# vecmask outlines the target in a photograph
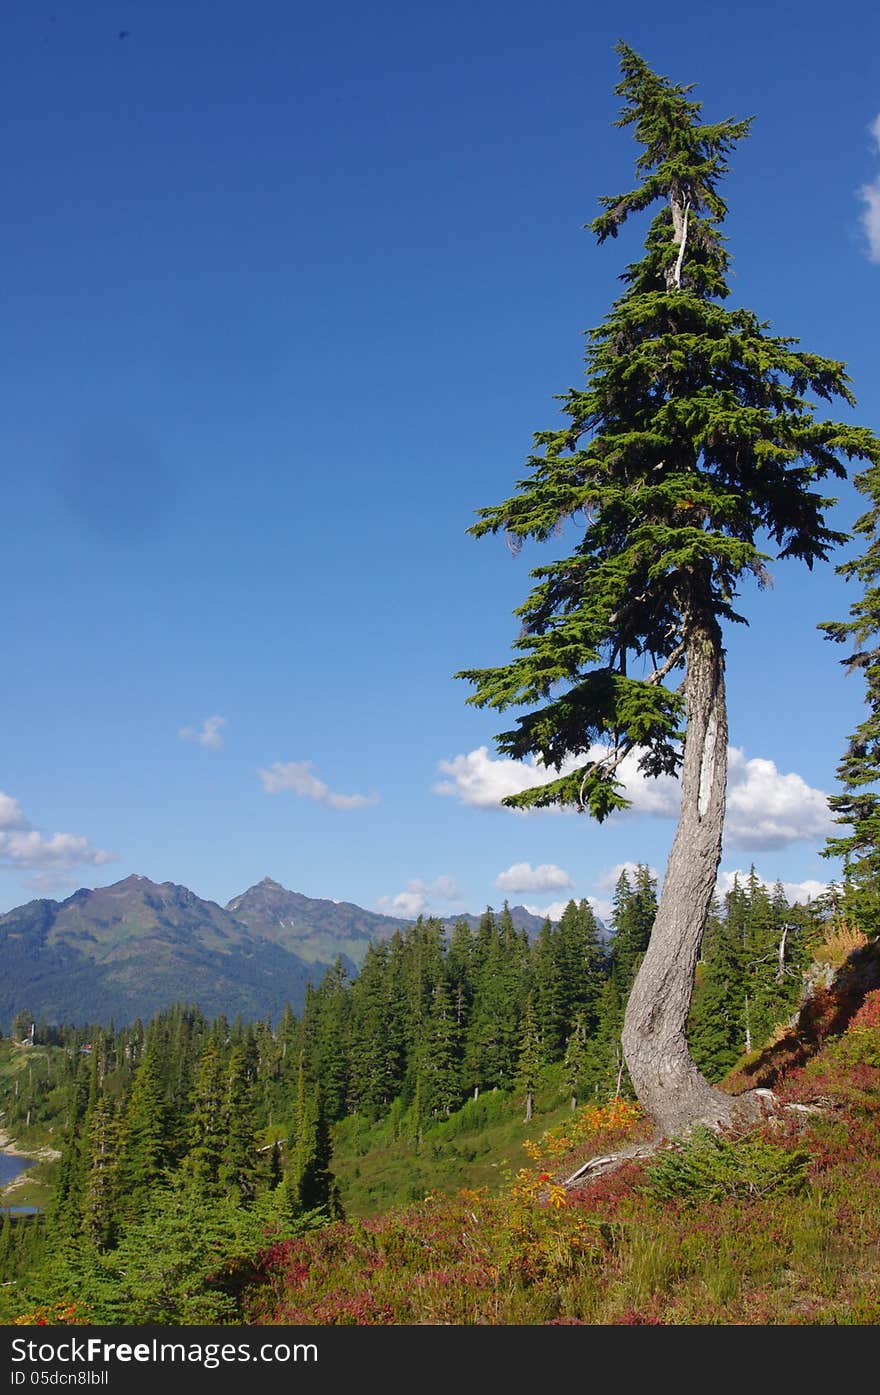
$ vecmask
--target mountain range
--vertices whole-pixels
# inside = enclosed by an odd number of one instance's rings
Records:
[[[316,984],[339,957],[352,974],[361,966],[370,944],[406,928],[412,921],[368,911],[354,904],[304,896],[267,877],[222,907],[177,884],[132,875],[108,887],[78,890],[64,901],[37,899],[0,916],[0,1029],[8,1031],[13,1017],[22,1010],[47,1023],[128,1023],[179,1002],[196,1003],[204,1014],[277,1019],[287,1003],[299,1014],[309,982]],[[545,922],[521,906],[510,909],[515,925],[533,937]],[[476,927],[479,916],[456,917]]]

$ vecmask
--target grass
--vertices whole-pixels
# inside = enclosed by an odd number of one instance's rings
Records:
[[[813,959],[820,963],[825,963],[839,969],[854,951],[865,947],[869,942],[867,936],[856,926],[850,924],[843,918],[831,924],[822,942],[813,950]]]
[[[560,1125],[571,1116],[570,1102],[561,1080],[561,1067],[548,1068],[536,1097],[533,1122],[524,1122],[522,1102],[501,1091],[492,1091],[469,1101],[446,1121],[434,1121],[418,1135],[410,1116],[396,1108],[380,1123],[371,1123],[360,1116],[348,1117],[335,1130],[333,1168],[338,1177],[345,1214],[352,1217],[372,1216],[396,1205],[423,1199],[429,1192],[453,1193],[462,1186],[495,1192],[503,1188],[522,1161],[523,1143],[539,1129]]]

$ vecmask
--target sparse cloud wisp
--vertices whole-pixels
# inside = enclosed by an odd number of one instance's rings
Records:
[[[219,749],[223,744],[222,728],[228,724],[226,718],[220,715],[211,715],[204,720],[201,727],[186,726],[179,729],[178,736],[183,740],[193,742],[209,749]]]
[[[378,794],[343,794],[332,791],[327,784],[316,775],[312,761],[286,762],[275,761],[270,767],[258,769],[258,774],[265,792],[269,794],[288,792],[338,810],[348,810],[377,804]]]
[[[860,224],[866,238],[868,259],[880,264],[880,174],[875,179],[861,186],[858,191],[858,197],[864,206],[860,219]],[[868,126],[877,151],[880,154],[880,113]]]
[[[428,882],[418,878],[410,880],[404,890],[393,895],[379,897],[377,904],[380,910],[389,915],[412,919],[429,911],[434,900],[446,902],[458,902],[462,899],[460,890],[454,878],[446,873]]]

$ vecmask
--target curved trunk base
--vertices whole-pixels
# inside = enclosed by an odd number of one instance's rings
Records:
[[[686,649],[686,726],[681,781],[681,810],[667,865],[662,892],[649,943],[627,1002],[622,1035],[623,1054],[638,1100],[662,1137],[677,1136],[699,1122],[713,1129],[730,1125],[739,1112],[731,1097],[709,1085],[689,1055],[685,1037],[699,949],[714,894],[722,844],[727,770],[727,731],[723,654],[720,631],[714,617],[696,614],[689,626]]]
[[[678,1137],[699,1124],[712,1129],[747,1127],[760,1121],[772,1104],[773,1097],[770,1091],[750,1091],[736,1097],[711,1086],[700,1073],[690,1056],[683,1037],[673,1044],[647,1043],[643,1038],[634,1040],[624,1031],[624,1048],[630,1077],[640,1103],[655,1126],[659,1138]]]

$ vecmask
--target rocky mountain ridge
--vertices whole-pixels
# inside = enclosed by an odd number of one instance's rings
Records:
[[[356,973],[371,943],[404,929],[410,921],[366,910],[354,904],[304,896],[267,877],[222,906],[172,882],[157,883],[135,874],[113,884],[93,889],[81,888],[63,901],[37,899],[0,916],[0,1030],[8,1031],[13,1016],[22,1010],[48,1022],[126,1022],[148,1017],[174,1002],[196,1003],[207,1016],[278,1017],[287,1003],[300,1012],[308,983],[317,983],[340,956],[349,972]],[[534,936],[544,921],[520,907],[510,909],[515,925]],[[468,923],[477,924],[479,917],[466,916]]]

